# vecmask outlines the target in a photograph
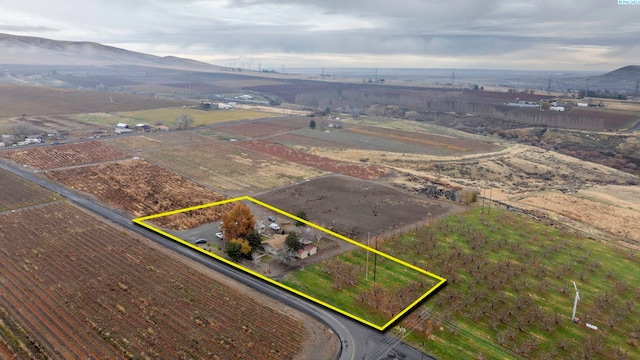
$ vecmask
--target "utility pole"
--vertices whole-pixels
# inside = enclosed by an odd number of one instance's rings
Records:
[[[549,74],[548,84],[547,91],[549,95],[551,91],[551,74]]]
[[[365,280],[368,281],[368,270],[369,254],[369,250],[367,250],[366,259],[365,277]],[[370,232],[369,231],[367,238],[367,247],[369,247],[370,236]]]
[[[488,214],[490,215],[491,204],[492,200],[492,187],[490,190],[490,196],[488,206]]]
[[[376,278],[377,262],[377,251],[374,255],[374,268],[373,281],[376,282]],[[377,236],[375,239],[375,249],[376,251],[378,250],[377,246],[378,238]]]
[[[586,86],[585,93],[583,98],[587,98],[588,97],[589,85],[589,78],[587,78],[586,82]]]
[[[451,84],[454,85],[455,75],[455,71],[456,70],[452,71],[451,80]]]

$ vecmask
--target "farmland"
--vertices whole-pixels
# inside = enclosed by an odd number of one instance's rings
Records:
[[[299,118],[301,119],[298,124],[293,124],[285,118],[273,118],[275,119],[249,123],[251,124],[237,124],[219,127],[216,128],[217,131],[253,138],[265,137],[302,128],[308,126],[308,118]]]
[[[245,195],[249,192],[260,191],[289,184],[322,175],[324,172],[308,166],[304,166],[288,161],[284,161],[271,155],[231,145],[224,142],[217,141],[203,145],[199,145],[169,148],[143,152],[144,157],[155,163],[221,191],[230,192],[239,195]],[[199,156],[192,156],[195,152]]]
[[[128,160],[117,162],[92,166],[71,168],[47,172],[46,175],[51,179],[62,183],[71,188],[91,194],[104,203],[127,212],[135,217],[165,212],[181,208],[189,207],[221,200],[224,196],[188,180],[181,176],[142,160]],[[159,225],[171,229],[187,229],[218,220],[222,213],[229,210],[225,205],[191,212],[189,216],[185,215],[162,218],[157,220]]]
[[[0,212],[18,209],[44,203],[46,203],[60,199],[60,196],[47,190],[8,171],[0,169],[0,194]]]
[[[431,134],[410,132],[377,127],[357,127],[353,126],[343,130],[323,131],[308,129],[303,129],[269,138],[271,140],[301,146],[314,146],[368,150],[402,153],[412,153],[432,155],[460,155],[472,153],[493,151],[498,147],[487,143],[466,139],[446,137]]]
[[[129,111],[180,105],[183,103],[173,100],[165,100],[129,94],[124,94],[105,92],[60,89],[32,86],[24,86],[0,84],[0,118],[15,117],[27,114],[31,116],[36,115],[57,115],[102,112]]]
[[[435,218],[454,211],[459,208],[453,204],[418,198],[407,194],[388,186],[343,176],[334,175],[315,179],[293,186],[268,192],[255,197],[260,200],[294,214],[304,210],[312,221],[334,231],[357,240],[362,240],[369,232],[373,237],[388,231],[399,231],[404,227],[426,219],[429,213]]]
[[[524,215],[493,208],[489,214],[477,207],[467,212],[447,217],[429,226],[419,227],[412,231],[387,237],[381,243],[380,249],[419,267],[425,267],[449,280],[449,284],[413,316],[423,316],[410,334],[417,344],[425,343],[426,349],[441,358],[500,358],[520,356],[527,358],[567,358],[575,355],[585,358],[637,358],[638,331],[640,324],[638,300],[640,295],[640,265],[636,253],[613,245],[570,234],[556,228],[544,225]],[[570,321],[574,295],[572,280],[577,283],[581,297],[576,316],[582,320],[579,325]],[[589,330],[584,323],[596,324],[598,331]],[[405,323],[416,325],[415,318],[409,317]]]
[[[298,150],[289,148],[283,145],[274,142],[263,140],[254,140],[252,141],[242,141],[235,143],[237,146],[272,155],[281,159],[317,168],[317,169],[355,177],[362,179],[375,179],[385,174],[387,170],[381,167],[370,165],[365,165],[336,160],[331,159],[315,155],[311,155]]]
[[[109,225],[67,203],[58,203],[0,216],[1,234],[0,262],[3,271],[0,275],[0,337],[0,353],[8,352],[19,358],[162,358],[170,354],[175,358],[264,359],[294,359],[300,353],[307,332],[301,322],[259,302],[193,268],[189,264],[156,250],[141,239]]]
[[[206,144],[213,145],[211,140],[205,137],[197,135],[192,132],[156,132],[154,133],[145,133],[144,135],[132,136],[115,137],[104,141],[108,144],[116,148],[129,153],[137,153],[149,150],[155,150],[179,146],[188,146],[196,144]]]
[[[279,116],[277,114],[247,110],[238,109],[230,110],[218,110],[204,111],[191,108],[175,107],[170,108],[164,108],[131,112],[125,112],[119,113],[119,115],[137,122],[145,122],[150,124],[154,124],[161,122],[168,126],[172,126],[176,118],[185,115],[191,116],[194,120],[192,126],[201,126],[227,122],[231,121],[248,120],[256,119],[275,116]]]
[[[322,301],[330,304],[358,317],[381,327],[423,295],[438,282],[436,279],[391,260],[375,254],[367,254],[366,250],[359,249],[345,254],[339,255],[330,260],[317,263],[298,270],[286,276],[282,283]]]
[[[90,142],[82,142],[71,144],[63,144],[52,146],[41,146],[0,152],[0,157],[4,157],[24,165],[28,165],[38,169],[51,169],[89,164],[124,159],[130,156],[125,153],[107,145],[104,142],[92,141]]]

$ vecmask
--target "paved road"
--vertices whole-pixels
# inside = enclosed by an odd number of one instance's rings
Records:
[[[204,254],[196,252],[173,241],[134,224],[129,217],[125,214],[103,206],[96,202],[71,191],[56,183],[50,182],[39,177],[32,171],[14,167],[0,161],[0,168],[10,171],[61,195],[73,202],[124,228],[148,238],[155,242],[187,257],[203,264],[272,298],[296,309],[306,313],[324,323],[335,332],[341,344],[338,360],[383,359],[391,359],[395,358],[411,360],[433,359],[408,345],[403,343],[389,332],[382,333],[344,316],[328,310],[316,304],[267,283],[257,278],[226,265]]]

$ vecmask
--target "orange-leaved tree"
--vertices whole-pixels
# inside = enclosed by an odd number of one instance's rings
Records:
[[[244,239],[254,229],[255,223],[255,219],[248,206],[242,203],[238,203],[232,210],[227,213],[222,215],[221,219],[223,223],[221,227],[224,233],[225,239]]]

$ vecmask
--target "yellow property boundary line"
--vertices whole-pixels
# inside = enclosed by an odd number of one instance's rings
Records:
[[[133,222],[139,225],[216,259],[224,263],[254,276],[269,283],[284,289],[323,306],[367,325],[380,331],[384,331],[431,294],[446,283],[446,279],[437,275],[412,265],[385,253],[355,241],[344,236],[322,227],[275,207],[248,196],[243,196],[210,203],[132,219]],[[373,323],[298,290],[297,290],[261,274],[192,244],[153,226],[144,222],[146,221],[166,216],[240,201],[248,201],[266,208],[297,221],[324,232],[330,235],[369,251],[435,279],[439,282],[382,326]]]

